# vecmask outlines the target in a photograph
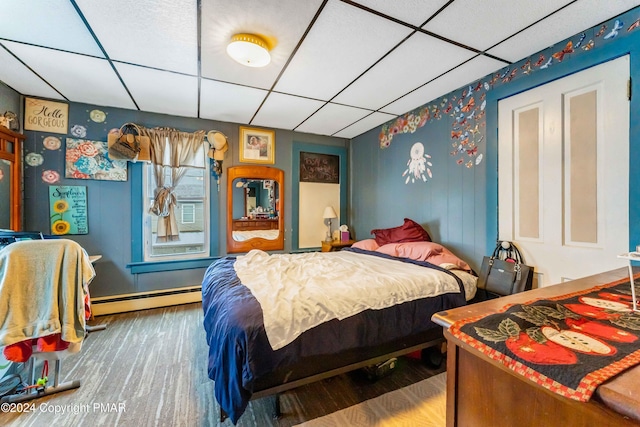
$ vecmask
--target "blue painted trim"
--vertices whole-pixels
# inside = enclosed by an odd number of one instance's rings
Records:
[[[143,211],[144,207],[143,200],[143,163],[131,163],[130,171],[131,193],[131,249],[132,263],[143,262],[144,260],[142,228],[143,226]]]
[[[216,180],[209,174],[210,178],[209,180],[210,190],[209,221],[210,243],[209,241],[210,249],[210,255],[215,256],[220,254],[219,242],[220,224],[220,192]]]
[[[221,257],[207,257],[209,258],[204,258],[189,260],[180,260],[151,262],[141,262],[129,263],[126,267],[130,269],[133,274],[149,273],[166,271],[185,270],[189,269],[206,268],[214,261]]]
[[[206,267],[214,260],[218,258],[219,250],[219,201],[220,197],[215,180],[210,177],[210,211],[209,215],[210,249],[209,256],[196,259],[149,262],[144,262],[143,215],[144,204],[143,199],[143,163],[132,163],[130,169],[131,191],[131,252],[132,262],[126,265],[133,274],[177,270],[200,268]]]
[[[335,155],[339,156],[340,168],[340,218],[346,219],[348,210],[347,203],[347,184],[348,180],[347,171],[347,155],[348,151],[346,147],[333,146],[329,146],[293,141],[292,158],[292,220],[291,224],[292,228],[292,235],[291,252],[301,251],[298,245],[299,237],[299,232],[298,228],[299,220],[299,212],[297,208],[299,205],[299,186],[300,152],[308,152],[313,153]],[[314,248],[303,248],[302,251],[310,250],[314,250]]]

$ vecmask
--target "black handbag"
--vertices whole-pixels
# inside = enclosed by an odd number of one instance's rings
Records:
[[[514,244],[508,241],[503,247],[503,241],[498,241],[495,249],[491,257],[484,256],[477,284],[478,289],[482,289],[486,298],[494,298],[509,295],[532,289],[533,275],[533,267],[526,265],[520,252]]]

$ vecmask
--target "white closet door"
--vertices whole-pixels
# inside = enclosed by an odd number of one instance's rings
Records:
[[[624,261],[617,259],[616,255],[628,251],[629,137],[629,104],[627,96],[627,84],[629,77],[629,57],[625,56],[547,84],[499,101],[499,239],[514,241],[524,254],[527,264],[535,266],[537,286],[546,286],[624,266]]]

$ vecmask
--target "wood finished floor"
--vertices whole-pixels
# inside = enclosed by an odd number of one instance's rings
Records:
[[[85,341],[81,352],[63,359],[61,381],[80,379],[82,384],[79,389],[63,392],[31,401],[35,406],[35,411],[27,413],[0,413],[0,426],[71,426],[88,425],[111,426],[232,426],[231,421],[219,422],[219,408],[213,396],[213,382],[207,377],[207,350],[201,305],[199,303],[99,317],[91,324],[107,323],[107,330],[91,333]],[[398,368],[390,375],[372,383],[358,371],[328,379],[295,389],[281,395],[281,407],[283,414],[278,420],[271,417],[272,401],[268,398],[252,401],[237,425],[252,427],[275,426],[292,426],[339,410],[422,380],[443,371],[445,366],[435,370],[414,359],[400,357]],[[116,409],[122,404],[126,410],[109,412],[103,409]],[[50,412],[56,409],[68,411],[64,415]]]

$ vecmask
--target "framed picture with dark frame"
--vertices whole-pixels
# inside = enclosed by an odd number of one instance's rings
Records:
[[[327,183],[340,184],[340,159],[337,155],[314,153],[304,152],[300,151],[300,174],[299,181],[304,182]]]
[[[275,131],[263,129],[245,127],[240,126],[240,140],[239,161],[247,163],[275,164]]]

